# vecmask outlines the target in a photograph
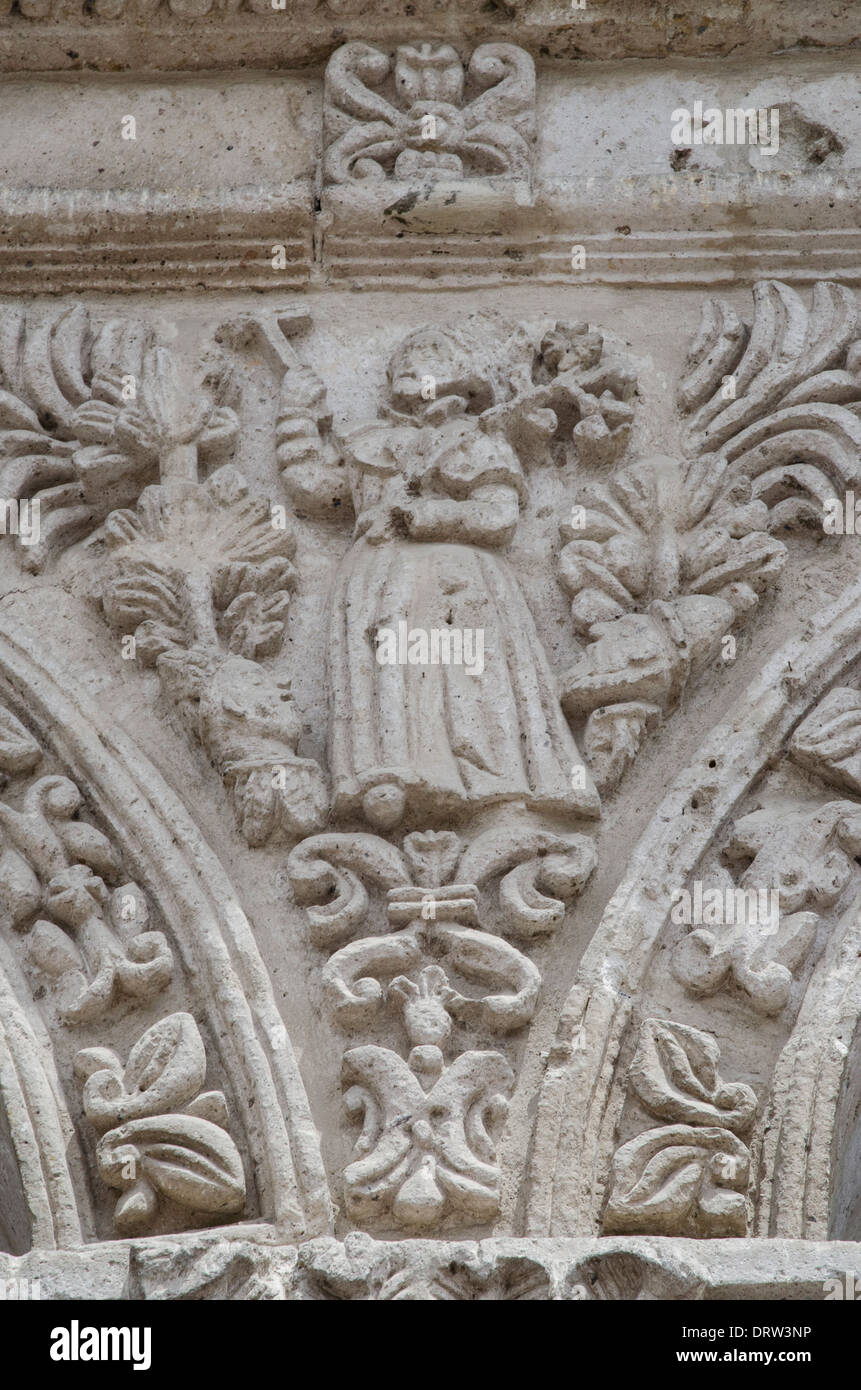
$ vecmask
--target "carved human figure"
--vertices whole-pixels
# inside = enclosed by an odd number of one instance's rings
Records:
[[[341,443],[355,517],[354,541],[339,569],[332,594],[329,653],[332,700],[329,752],[336,815],[362,814],[376,827],[391,828],[405,817],[454,814],[514,801],[531,810],[596,815],[599,799],[559,707],[555,681],[517,578],[501,552],[514,535],[525,487],[521,465],[508,440],[494,429],[486,414],[505,394],[497,370],[461,329],[424,327],[407,336],[387,365],[390,401],[377,421],[351,431]],[[313,487],[309,453],[293,427],[285,480],[306,507]],[[316,471],[320,496],[332,497],[332,476]],[[442,634],[434,662],[434,633]],[[456,661],[461,641],[465,659]]]

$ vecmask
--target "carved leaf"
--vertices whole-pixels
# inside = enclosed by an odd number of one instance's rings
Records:
[[[233,1215],[244,1209],[245,1181],[241,1157],[232,1139],[220,1126],[187,1113],[132,1120],[103,1135],[96,1150],[100,1174],[110,1186],[131,1189],[132,1201],[119,1199],[114,1218],[122,1235],[144,1228],[154,1214],[153,1205],[140,1190],[139,1183],[147,1183],[152,1190],[190,1210],[222,1216]]]
[[[40,507],[39,536],[31,545],[18,536],[22,565],[37,571],[59,550],[92,531],[114,506],[123,505],[135,497],[142,480],[138,464],[121,448],[100,448],[112,439],[122,403],[123,381],[140,380],[142,355],[150,332],[133,320],[111,320],[96,330],[84,306],[74,305],[54,315],[30,314],[9,308],[0,315],[0,495],[20,501],[37,499]]]
[[[729,1130],[713,1127],[697,1129],[681,1125],[646,1131],[621,1147],[614,1156],[611,1191],[603,1223],[606,1232],[696,1236],[744,1236],[747,1226],[745,1193],[749,1177],[749,1151]]]
[[[637,1050],[630,1068],[631,1085],[649,1110],[661,1118],[693,1124],[720,1124],[736,1132],[744,1132],[752,1122],[757,1106],[756,1096],[749,1086],[739,1083],[724,1083],[717,1072],[720,1050],[714,1037],[679,1023],[650,1018],[644,1021]]]
[[[728,306],[716,300],[706,303],[703,324],[693,347],[679,397],[684,409],[693,410],[686,450],[713,463],[717,450],[728,460],[731,476],[751,479],[751,496],[767,505],[771,530],[800,519],[821,523],[825,502],[840,497],[861,475],[861,425],[857,413],[861,382],[857,311],[853,292],[833,282],[815,283],[809,312],[796,292],[778,281],[760,281],[754,287],[754,320],[749,334]],[[733,388],[727,393],[725,379],[729,377]]]
[[[369,905],[368,894],[361,879],[365,877],[385,888],[403,887],[409,885],[410,877],[401,854],[386,842],[373,835],[360,834],[348,835],[331,834],[315,836],[297,845],[288,858],[287,870],[297,902],[306,906],[313,941],[319,946],[332,946],[350,937],[366,918]]]
[[[786,547],[766,535],[767,511],[762,503],[751,505],[749,486],[728,475],[725,460],[709,460],[709,468],[665,458],[639,460],[617,474],[609,485],[590,485],[578,500],[583,515],[560,529],[566,545],[559,557],[561,583],[573,594],[572,613],[576,629],[586,635],[594,625],[634,611],[652,600],[671,601],[683,594],[707,594],[725,597],[733,608],[739,600],[737,586],[748,585],[744,606],[773,579],[782,564]]]
[[[17,850],[6,848],[0,854],[0,903],[8,914],[12,924],[18,930],[23,929],[42,903],[43,889],[38,877],[25,859]]]
[[[14,775],[30,771],[41,761],[41,750],[38,744],[16,717],[4,707],[0,707],[0,770]]]
[[[202,1040],[194,1019],[188,1013],[176,1013],[154,1025],[141,1037],[130,1053],[127,1066],[121,1078],[115,1069],[93,1070],[102,1060],[99,1052],[86,1049],[78,1053],[75,1062],[77,1074],[86,1078],[83,1095],[84,1110],[88,1118],[100,1132],[125,1121],[161,1115],[186,1103],[202,1088],[206,1070],[206,1058]]]
[[[795,761],[829,781],[857,793],[861,793],[861,693],[851,688],[842,687],[831,690],[799,726],[792,738],[790,748]]]
[[[507,931],[522,938],[528,938],[553,931],[565,917],[566,907],[582,890],[597,865],[597,854],[593,843],[587,836],[576,836],[565,852],[528,859],[505,875],[500,882],[499,899]]]

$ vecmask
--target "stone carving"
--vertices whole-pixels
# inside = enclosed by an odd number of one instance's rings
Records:
[[[379,421],[355,428],[339,441],[330,436],[323,389],[305,368],[288,369],[282,387],[278,454],[287,490],[298,511],[331,517],[349,497],[355,519],[354,539],[333,586],[329,653],[332,709],[329,754],[335,816],[361,814],[376,827],[389,830],[407,819],[426,824],[431,815],[474,813],[484,807],[513,801],[533,812],[597,815],[598,797],[559,709],[555,682],[515,575],[501,552],[513,537],[526,484],[516,448],[548,446],[563,424],[579,419],[586,394],[574,364],[544,383],[533,380],[542,358],[525,333],[481,314],[458,326],[418,328],[399,345],[388,365],[389,400]],[[450,630],[482,642],[481,660],[456,660]],[[617,431],[625,426],[601,393],[602,406]],[[389,661],[381,644],[384,636],[396,643]],[[441,650],[421,650],[435,635]],[[553,369],[567,360],[553,353]],[[597,391],[601,374],[589,382]]]
[[[790,744],[791,755],[797,763],[822,777],[827,781],[861,795],[861,693],[849,687],[839,687],[830,691],[796,729]]]
[[[370,902],[362,879],[366,879],[390,891],[389,917],[400,924],[424,913],[424,920],[453,919],[463,912],[474,918],[478,889],[500,875],[499,896],[506,933],[526,938],[555,929],[565,914],[565,904],[581,890],[597,864],[593,842],[583,834],[561,835],[529,827],[500,826],[477,836],[467,848],[454,832],[413,833],[404,838],[402,853],[376,836],[336,834],[308,838],[295,848],[288,859],[288,871],[297,901],[305,905],[313,940],[318,947],[334,946],[354,935],[366,919]],[[559,895],[553,899],[540,891],[542,886]]]
[[[370,905],[363,878],[387,890],[388,935],[363,936],[336,950],[323,969],[324,990],[333,1013],[350,1031],[370,1025],[388,1003],[400,1012],[410,1048],[407,1063],[392,1050],[372,1045],[347,1049],[343,1069],[348,1113],[365,1118],[354,1161],[344,1172],[347,1209],[359,1221],[389,1215],[396,1224],[426,1228],[450,1211],[484,1222],[497,1214],[499,1179],[492,1134],[505,1115],[514,1075],[501,1053],[465,1050],[446,1066],[443,1048],[450,1041],[453,1019],[466,1026],[503,1034],[522,1028],[533,1016],[540,984],[538,968],[505,939],[480,928],[479,886],[502,874],[498,899],[504,929],[524,939],[553,929],[564,913],[564,903],[581,889],[595,864],[594,847],[584,835],[561,837],[544,832],[488,831],[465,848],[455,833],[427,831],[406,836],[401,851],[369,835],[326,835],[306,840],[293,850],[287,865],[297,899],[305,903],[316,943],[331,946],[362,930]],[[479,999],[463,994],[452,983],[451,972],[484,989]],[[548,898],[541,887],[560,895]]]
[[[74,305],[51,316],[4,308],[0,320],[0,496],[20,502],[38,499],[40,510],[39,538],[27,545],[19,532],[19,554],[25,569],[40,570],[56,552],[93,531],[112,507],[133,501],[156,462],[124,429],[133,396],[153,347],[150,331],[132,319],[111,319],[96,329],[85,306]]]
[[[672,967],[677,977],[695,994],[710,995],[732,983],[759,1013],[778,1014],[788,1003],[794,974],[809,954],[822,920],[810,907],[833,907],[852,877],[854,861],[861,851],[861,808],[849,801],[836,801],[813,810],[781,805],[754,812],[737,820],[723,855],[730,865],[747,865],[736,883],[727,869],[717,865],[704,888],[704,897],[711,889],[718,911],[703,910],[706,927],[698,927],[680,940],[673,954]]]
[[[763,502],[753,502],[722,460],[686,465],[668,457],[639,461],[616,474],[610,483],[582,490],[578,525],[561,527],[560,577],[571,594],[575,629],[590,641],[575,665],[562,676],[563,705],[572,716],[590,715],[585,741],[607,760],[601,767],[606,780],[621,771],[627,759],[622,743],[635,753],[643,733],[677,703],[688,681],[711,659],[738,616],[757,604],[758,596],[782,566],[786,548],[767,534],[767,508]]]
[[[287,1281],[290,1297],[343,1300],[416,1301],[600,1301],[618,1299],[702,1297],[702,1282],[688,1265],[671,1265],[652,1251],[639,1250],[636,1254],[613,1248],[615,1242],[606,1239],[594,1254],[571,1250],[566,1258],[557,1244],[553,1260],[537,1247],[525,1248],[518,1242],[448,1242],[413,1239],[408,1242],[378,1242],[355,1232],[342,1244],[321,1240],[302,1249],[297,1266]]]
[[[245,1206],[245,1181],[241,1157],[227,1130],[229,1114],[221,1091],[202,1092],[206,1071],[206,1055],[197,1025],[188,1013],[175,1013],[149,1029],[132,1048],[125,1069],[116,1053],[104,1048],[82,1049],[75,1058],[75,1072],[82,1084],[84,1113],[99,1135],[96,1156],[99,1173],[107,1184],[121,1192],[113,1215],[118,1232],[125,1235],[151,1230],[165,1201],[176,1205],[183,1211],[212,1218],[237,1216]]]
[[[436,1222],[446,1209],[460,1210],[476,1221],[490,1220],[498,1211],[499,1174],[490,1130],[507,1112],[506,1096],[513,1083],[513,1072],[503,1057],[497,1052],[464,1052],[446,1069],[438,1046],[430,1044],[413,1048],[408,1065],[391,1050],[371,1046],[349,1049],[345,1055],[343,1078],[348,1088],[345,1099],[349,1114],[364,1117],[364,1129],[356,1145],[356,1157],[344,1174],[348,1211],[357,1220],[374,1218],[389,1207],[397,1224],[420,1228]],[[438,1036],[430,1026],[426,1034]]]
[[[549,410],[554,418],[547,422],[555,427],[555,436],[562,441],[563,460],[572,442],[577,461],[585,466],[594,467],[609,465],[621,456],[629,444],[634,413],[632,401],[637,385],[636,373],[626,357],[607,343],[602,333],[584,321],[572,323],[556,322],[545,334],[540,344],[536,371],[537,385],[523,393],[530,399],[533,428],[540,428],[542,417],[538,412]]]
[[[692,343],[678,400],[689,417],[685,461],[669,457],[638,460],[602,484],[586,484],[578,495],[574,518],[561,528],[560,579],[571,595],[574,626],[590,643],[562,680],[563,705],[572,717],[589,716],[583,742],[602,788],[612,787],[635,756],[643,738],[677,703],[686,686],[717,653],[723,639],[781,573],[787,547],[771,533],[799,520],[821,524],[825,500],[837,498],[858,478],[861,441],[856,404],[861,398],[857,312],[852,292],[828,281],[816,284],[809,313],[797,293],[776,281],[761,281],[754,288],[755,318],[750,328],[722,301],[707,301],[698,337]]]
[[[29,962],[56,983],[58,1015],[69,1025],[101,1019],[121,999],[132,1002],[150,999],[162,991],[172,978],[174,956],[162,932],[148,930],[148,909],[144,896],[135,883],[123,883],[120,864],[108,838],[93,826],[77,818],[83,801],[77,786],[65,776],[45,775],[15,787],[15,801],[0,801],[0,904],[10,927],[27,938]],[[33,771],[42,759],[41,749],[14,716],[4,709],[0,714],[0,765],[8,775],[22,777]]]
[[[103,593],[106,617],[121,631],[134,634],[137,651],[145,663],[154,664],[181,713],[220,772],[231,795],[239,827],[250,846],[291,838],[320,827],[327,807],[326,790],[318,764],[295,753],[300,730],[288,688],[278,684],[255,659],[275,653],[280,644],[295,571],[291,562],[296,540],[286,529],[274,525],[269,504],[250,496],[243,476],[227,465],[201,484],[171,478],[144,491],[136,511],[113,512],[106,525],[106,539],[114,564]]]
[[[852,6],[766,0],[710,7],[467,0],[0,0],[0,68],[7,139],[0,164],[0,531],[0,689],[0,1280],[42,1278],[42,1296],[323,1301],[820,1298],[836,1274],[850,1298],[861,1279],[859,1142],[861,697],[861,508],[861,338],[858,320],[860,133],[851,108]],[[767,95],[769,110],[723,112],[722,139],[697,139],[706,102],[744,102]],[[677,100],[695,106],[689,150],[670,133]],[[701,911],[672,917],[683,885]]]
[[[755,1094],[747,1085],[723,1082],[718,1073],[719,1047],[713,1037],[688,1026],[652,1018],[644,1021],[629,1076],[633,1092],[652,1115],[673,1122],[661,1128],[646,1131],[621,1146],[613,1158],[611,1188],[604,1219],[605,1231],[650,1234],[709,1236],[743,1235],[747,1227],[746,1191],[749,1178],[750,1153],[740,1138],[752,1125],[757,1106]]]
[[[356,181],[380,181],[389,176],[401,181],[458,180],[470,175],[501,176],[523,180],[529,179],[535,133],[535,76],[532,58],[522,49],[507,43],[486,43],[475,50],[466,66],[450,44],[427,42],[399,46],[393,57],[366,43],[353,41],[334,51],[326,70],[324,98],[325,145],[324,180],[335,185]]]
[[[850,407],[861,398],[861,354],[855,297],[850,290],[827,280],[814,285],[809,312],[796,292],[778,281],[764,280],[753,286],[754,316],[751,326],[742,322],[726,302],[712,299],[706,303],[700,329],[690,348],[686,372],[679,389],[679,404],[689,416],[686,449],[691,457],[723,454],[737,478],[750,478],[752,500],[766,501],[772,528],[803,516],[819,524],[824,498],[843,492],[858,476],[859,420]]]
[[[31,546],[19,536],[25,566],[38,569],[56,552],[105,523],[103,533],[112,562],[102,593],[106,616],[120,631],[132,634],[142,660],[155,666],[175,702],[221,774],[230,793],[242,833],[250,845],[298,837],[322,826],[328,796],[318,764],[295,754],[300,731],[288,693],[256,661],[278,651],[295,572],[291,563],[296,543],[285,521],[263,500],[250,497],[244,477],[224,461],[232,456],[238,429],[233,378],[219,351],[204,351],[196,373],[134,321],[116,319],[96,330],[82,305],[51,318],[28,318],[19,311],[7,311],[2,320],[0,355],[0,447],[7,458],[3,483],[6,497],[40,504],[40,538]],[[222,464],[203,482],[200,469]]]

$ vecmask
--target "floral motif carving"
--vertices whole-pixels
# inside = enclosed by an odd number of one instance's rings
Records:
[[[39,538],[33,544],[18,543],[22,565],[40,571],[54,554],[97,528],[112,507],[133,501],[155,463],[142,449],[128,450],[129,437],[116,434],[152,349],[152,335],[146,327],[132,319],[111,319],[96,329],[85,306],[75,305],[52,316],[29,314],[17,309],[4,309],[0,321],[0,485],[2,497],[22,501],[38,499],[40,511]]]
[[[830,691],[797,728],[790,743],[791,756],[801,766],[817,774],[830,783],[861,795],[861,693],[850,687],[839,687]]]
[[[58,1016],[70,1026],[102,1018],[122,999],[133,1002],[150,999],[165,989],[173,974],[173,955],[163,933],[149,930],[147,902],[137,884],[121,882],[121,867],[109,839],[95,827],[77,817],[83,800],[77,786],[65,776],[43,775],[16,787],[15,800],[0,801],[0,905],[10,926],[27,940],[29,961],[56,984]],[[42,758],[41,749],[14,716],[4,709],[0,715],[0,765],[7,774],[18,777],[33,772]]]
[[[346,1050],[343,1071],[348,1113],[365,1117],[354,1160],[344,1172],[347,1209],[360,1221],[386,1215],[398,1225],[428,1227],[450,1212],[488,1221],[497,1213],[499,1180],[492,1133],[505,1116],[514,1073],[502,1053],[465,1050],[447,1065],[443,1050],[451,1039],[453,1021],[503,1035],[526,1026],[535,1011],[541,976],[534,964],[507,940],[482,928],[479,886],[500,877],[498,905],[504,931],[528,939],[557,925],[570,899],[582,888],[596,862],[593,846],[586,836],[500,830],[483,834],[466,847],[453,832],[415,832],[405,837],[402,850],[369,835],[324,835],[305,841],[293,850],[287,865],[297,899],[305,904],[316,943],[330,947],[360,933],[330,957],[322,972],[326,998],[335,1017],[350,1031],[370,1026],[388,1004],[399,1011],[411,1050],[406,1062],[390,1049],[369,1045]],[[368,936],[360,934],[371,905],[363,879],[387,890],[388,934]],[[465,994],[452,983],[459,976],[483,990],[478,998]],[[541,889],[560,894],[551,899]]]
[[[94,542],[60,564],[76,581],[94,556],[104,616],[149,666],[222,779],[247,845],[283,847],[295,902],[306,911],[323,1005],[345,1035],[341,1072],[347,1113],[361,1131],[342,1175],[347,1216],[413,1235],[489,1224],[499,1215],[504,1184],[497,1152],[511,1097],[520,1038],[535,1017],[542,986],[542,940],[559,926],[596,866],[595,842],[582,831],[650,733],[669,717],[729,633],[775,583],[788,555],[787,526],[821,521],[823,503],[858,481],[859,356],[854,301],[836,285],[817,286],[809,311],[795,293],[772,281],[756,287],[753,326],[710,303],[680,391],[689,430],[677,454],[627,458],[634,432],[636,378],[628,358],[589,322],[510,324],[490,313],[416,327],[390,353],[381,402],[367,419],[336,428],[323,383],[286,342],[308,319],[270,314],[220,326],[218,342],[273,365],[281,378],[275,458],[294,516],[255,493],[233,463],[241,401],[220,353],[204,353],[195,371],[130,320],[97,326],[86,311],[8,317],[0,352],[0,445],[12,496],[41,500],[50,524],[33,568],[85,536]],[[91,1022],[166,988],[173,958],[101,832],[75,819],[82,796],[67,778],[39,774],[41,751],[18,720],[0,711],[0,766],[12,787],[0,803],[0,901],[42,972],[58,977],[57,1006],[66,1023]],[[204,1093],[204,1045],[189,1015],[173,1015],[141,1038],[124,1069],[117,1055],[92,1047],[78,1055],[86,1114],[98,1132],[98,1171],[118,1191],[117,1228],[130,1235],[208,1216],[232,1217],[244,1210],[244,1179],[220,1092]],[[686,1025],[647,1019],[630,1071],[632,1095],[657,1122],[618,1147],[605,1219],[608,1232],[718,1236],[744,1233],[754,1091],[721,1080],[715,1039]],[[705,887],[733,894],[777,890],[780,913],[773,923],[704,921],[674,944],[672,973],[698,999],[724,991],[776,1021],[852,877],[861,846],[856,801],[769,805],[737,820]],[[331,181],[525,176],[530,155],[526,116],[505,145],[498,117],[486,141],[462,63],[445,46],[385,53],[349,44],[329,67]],[[299,752],[302,730],[290,687],[266,663],[279,656],[304,556],[331,566],[323,709],[311,737],[328,738],[325,769]],[[795,763],[850,793],[861,792],[857,692],[838,687],[797,727],[790,746]],[[572,506],[558,564],[582,650],[552,665],[557,613],[538,612],[519,560],[523,532],[540,523],[554,537],[560,501]],[[379,660],[378,635],[403,624],[421,631],[482,631],[488,638],[481,671],[455,661]],[[608,955],[604,998],[627,998]],[[435,145],[415,133],[423,118],[439,118]],[[344,545],[324,525],[344,520],[353,532]],[[265,1025],[274,1051],[281,1025]]]
[[[379,181],[389,176],[399,180],[458,179],[474,174],[529,179],[535,134],[535,77],[532,59],[524,50],[507,43],[487,43],[475,50],[466,66],[450,44],[426,42],[398,47],[393,58],[368,44],[355,40],[335,51],[327,65],[324,96],[325,152],[324,177],[328,183],[341,184],[356,180]]]
[[[761,281],[754,288],[754,321],[748,327],[725,302],[708,300],[698,334],[692,344],[678,400],[688,419],[683,458],[638,459],[603,484],[586,483],[578,493],[572,521],[561,528],[560,580],[571,595],[574,626],[590,643],[562,680],[563,704],[572,717],[589,717],[583,739],[601,788],[613,787],[636,754],[644,735],[672,710],[686,686],[715,655],[732,627],[754,608],[783,567],[787,545],[773,533],[801,521],[821,525],[824,505],[858,480],[861,449],[857,404],[861,397],[857,312],[853,293],[829,281],[816,284],[809,312],[796,292],[777,281]]]
[[[145,490],[136,510],[112,513],[105,535],[114,563],[103,594],[106,616],[118,630],[132,633],[142,660],[155,666],[185,718],[219,770],[230,793],[241,832],[251,846],[305,834],[321,825],[328,801],[319,765],[295,754],[300,731],[288,688],[278,684],[255,659],[273,654],[280,645],[295,572],[292,562],[296,540],[286,528],[274,525],[269,504],[249,496],[244,477],[229,465],[216,471],[205,483],[171,480]]]
[[[613,1159],[610,1193],[603,1223],[606,1232],[703,1236],[744,1235],[747,1227],[746,1189],[749,1179],[750,1153],[740,1137],[750,1129],[758,1106],[753,1090],[744,1084],[723,1082],[718,1073],[719,1049],[714,1037],[685,1025],[651,1018],[643,1022],[639,1044],[630,1069],[630,1088],[651,1114],[674,1123],[646,1131],[619,1147]]]
[[[81,1049],[75,1060],[76,1075],[82,1083],[84,1113],[99,1135],[96,1155],[99,1174],[109,1186],[121,1191],[113,1216],[119,1234],[138,1234],[152,1229],[166,1200],[186,1211],[211,1218],[236,1217],[245,1207],[245,1183],[242,1159],[227,1130],[229,1114],[221,1091],[202,1092],[206,1071],[206,1055],[197,1025],[188,1013],[176,1013],[150,1028],[132,1048],[125,1069],[116,1053],[104,1048]]]
[[[746,865],[736,883],[728,870],[717,865],[703,891],[716,890],[722,902],[733,901],[732,919],[727,921],[724,908],[710,921],[707,910],[703,912],[705,924],[681,939],[673,954],[672,968],[677,977],[695,994],[710,995],[732,983],[758,1012],[768,1015],[779,1013],[788,1003],[794,974],[808,955],[816,939],[822,918],[809,908],[833,907],[851,878],[856,857],[861,853],[861,808],[849,801],[836,801],[815,810],[778,806],[754,812],[737,820],[723,855],[731,866]],[[768,901],[773,894],[776,912],[758,910]],[[749,911],[751,895],[756,895],[759,904]]]

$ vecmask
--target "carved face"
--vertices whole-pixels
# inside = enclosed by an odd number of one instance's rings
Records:
[[[390,360],[387,373],[393,405],[402,410],[419,410],[431,401],[448,396],[461,396],[476,410],[486,409],[492,402],[492,391],[489,383],[471,361],[466,350],[444,329],[429,326],[410,334],[400,345]]]
[[[426,43],[415,46],[402,46],[397,51],[395,65],[395,86],[406,108],[420,102],[444,102],[458,105],[462,102],[464,80],[462,63],[455,50],[449,45],[437,45]]]

